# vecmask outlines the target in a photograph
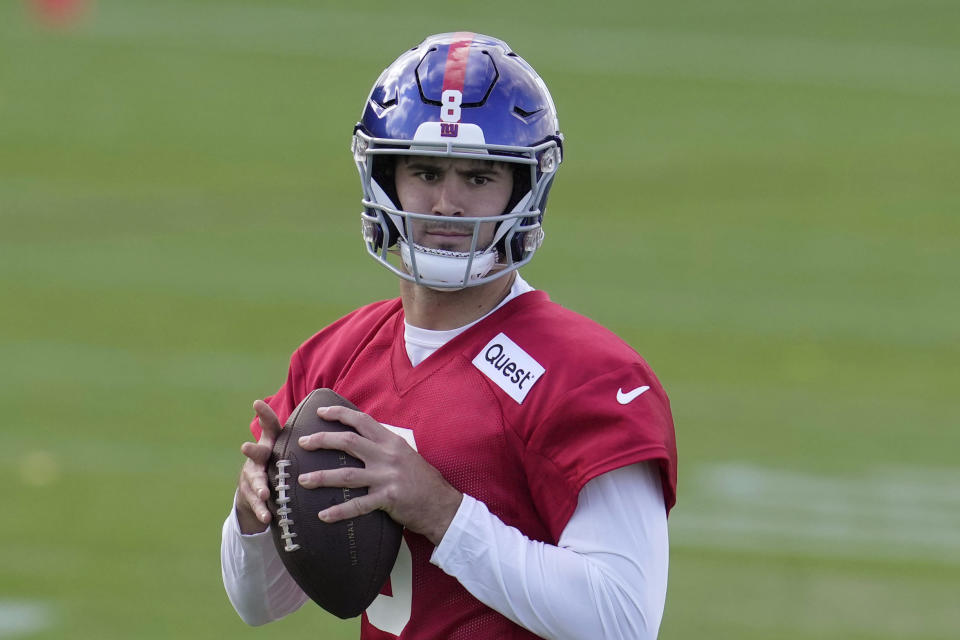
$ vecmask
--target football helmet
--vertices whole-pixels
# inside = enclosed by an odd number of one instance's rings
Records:
[[[542,221],[550,186],[562,159],[562,138],[552,97],[539,75],[502,40],[467,32],[433,35],[403,54],[381,73],[367,98],[360,123],[355,126],[352,147],[363,190],[362,233],[368,253],[400,277],[436,289],[459,289],[492,281],[528,263],[543,241]],[[400,155],[489,160],[509,163],[513,173],[513,192],[505,212],[495,216],[450,218],[451,223],[464,226],[473,235],[468,252],[442,250],[414,243],[413,222],[437,218],[431,213],[404,211],[394,184],[394,166]],[[492,242],[480,241],[483,224],[495,226]]]

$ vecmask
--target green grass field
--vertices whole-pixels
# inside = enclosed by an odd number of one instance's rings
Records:
[[[547,212],[547,243],[524,275],[558,301],[609,326],[647,356],[672,397],[680,454],[679,502],[671,517],[671,576],[662,639],[948,639],[960,635],[960,183],[960,5],[953,0],[897,0],[550,3],[487,2],[449,11],[427,2],[330,2],[287,0],[103,0],[74,30],[41,29],[18,0],[0,3],[0,362],[0,638],[355,638],[356,622],[336,623],[312,605],[268,628],[248,629],[233,612],[220,585],[219,530],[230,504],[253,402],[282,383],[290,351],[317,329],[363,302],[396,295],[394,278],[364,255],[359,235],[359,186],[348,150],[350,131],[373,79],[397,54],[431,32],[470,29],[503,37],[543,74],[557,102],[568,151]]]

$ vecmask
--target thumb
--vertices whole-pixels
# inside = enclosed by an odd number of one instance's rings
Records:
[[[258,417],[262,431],[258,443],[272,446],[280,432],[282,427],[276,414],[270,405],[263,401],[258,399],[254,403],[253,407]]]

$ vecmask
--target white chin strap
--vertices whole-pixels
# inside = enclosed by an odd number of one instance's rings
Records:
[[[414,244],[416,265],[411,258],[410,245],[403,239],[398,240],[402,261],[407,271],[430,283],[444,286],[437,288],[463,288],[473,281],[485,277],[496,265],[497,251],[493,247],[484,252],[475,252],[467,274],[467,264],[470,257],[470,253],[440,250]]]

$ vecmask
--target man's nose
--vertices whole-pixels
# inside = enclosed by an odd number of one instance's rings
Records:
[[[463,216],[464,212],[462,195],[458,186],[452,178],[446,175],[438,187],[436,194],[437,196],[432,213],[436,215],[453,216]]]

